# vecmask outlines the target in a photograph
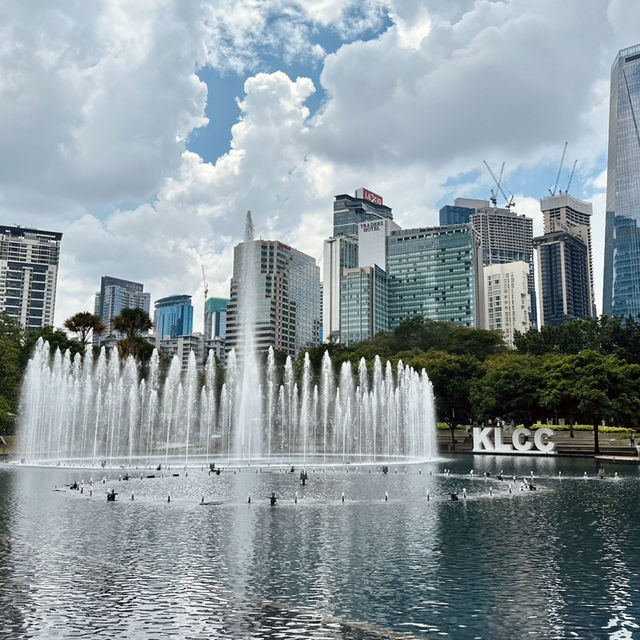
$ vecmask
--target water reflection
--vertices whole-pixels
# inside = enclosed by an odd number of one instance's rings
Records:
[[[629,496],[638,495],[639,479],[635,468],[620,471],[620,478],[598,479],[593,462],[477,456],[428,465],[392,468],[387,476],[374,469],[310,469],[306,487],[286,469],[229,471],[217,476],[194,470],[175,478],[169,469],[162,478],[121,480],[110,472],[104,485],[95,477],[94,494],[51,490],[78,479],[88,483],[92,472],[48,469],[3,468],[0,473],[0,610],[4,611],[0,637],[31,638],[120,637],[384,638],[397,637],[504,638],[631,637],[638,632],[637,610],[640,581],[634,534],[640,522]],[[495,477],[499,471],[522,478],[533,471],[538,492],[508,491]],[[107,503],[103,496],[110,486],[120,492],[116,503]],[[466,488],[468,499],[451,503],[449,493]],[[279,495],[278,505],[270,507],[267,498],[272,490]],[[200,506],[201,498],[218,504]]]

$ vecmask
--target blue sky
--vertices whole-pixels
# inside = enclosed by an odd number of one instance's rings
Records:
[[[536,233],[542,230],[538,200],[554,182],[564,142],[569,141],[561,188],[575,159],[579,160],[571,192],[594,203],[593,229],[597,303],[601,289],[609,70],[618,49],[637,43],[640,5],[636,0],[564,0],[277,0],[215,0],[130,3],[120,0],[71,5],[59,0],[35,7],[23,0],[8,0],[0,10],[4,46],[0,52],[0,133],[0,220],[64,232],[55,320],[59,324],[77,310],[89,309],[102,274],[142,281],[153,299],[177,293],[192,294],[195,306],[202,305],[202,265],[206,269],[210,295],[228,296],[233,244],[240,239],[245,211],[251,208],[259,235],[280,239],[317,258],[331,229],[332,195],[365,186],[382,195],[403,227],[436,224],[438,209],[456,196],[488,198],[493,185],[482,160],[498,170],[505,161],[504,183],[515,193],[518,212],[533,216]]]

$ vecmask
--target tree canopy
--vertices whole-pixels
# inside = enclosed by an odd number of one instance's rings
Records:
[[[104,333],[106,327],[100,317],[89,312],[77,312],[64,322],[64,326],[70,331],[78,336],[78,340],[85,350],[88,344],[90,334],[97,335]]]
[[[132,355],[141,361],[147,361],[153,352],[153,345],[144,339],[142,335],[147,332],[154,326],[148,314],[143,309],[135,308],[124,308],[118,316],[114,316],[111,322],[112,328],[120,333],[122,337],[118,342],[118,349],[121,357],[127,357]]]

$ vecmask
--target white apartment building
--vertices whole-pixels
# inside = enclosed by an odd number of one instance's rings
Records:
[[[504,337],[505,342],[510,348],[514,348],[514,334],[516,330],[522,333],[527,332],[531,325],[530,321],[531,301],[529,290],[529,278],[530,268],[528,263],[523,261],[489,265],[483,268],[484,278],[484,292],[485,302],[484,306],[486,315],[485,325],[488,330],[500,330]]]
[[[4,312],[26,329],[37,329],[54,323],[54,318],[57,278],[62,233],[15,226],[0,226],[0,312]]]

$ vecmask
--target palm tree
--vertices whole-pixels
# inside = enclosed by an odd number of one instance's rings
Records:
[[[112,329],[119,332],[122,337],[118,342],[118,349],[122,358],[131,355],[143,360],[150,353],[149,348],[151,346],[147,341],[143,339],[142,334],[146,333],[154,326],[148,314],[144,310],[137,308],[126,308],[121,311],[120,315],[113,317],[111,323]]]
[[[78,312],[69,318],[64,322],[64,326],[70,331],[77,334],[78,340],[82,346],[84,351],[89,342],[89,335],[92,331],[94,336],[102,334],[106,330],[106,326],[102,321],[99,316],[86,312]]]

